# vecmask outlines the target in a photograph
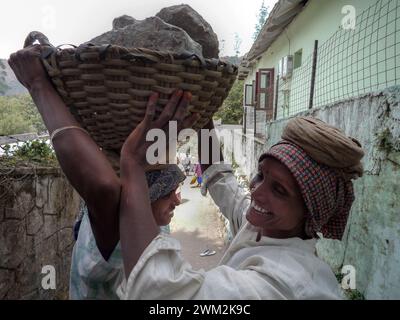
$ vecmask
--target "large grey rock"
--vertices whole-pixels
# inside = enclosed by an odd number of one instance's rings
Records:
[[[198,42],[203,48],[203,57],[208,58],[218,58],[219,52],[219,44],[217,36],[208,22],[198,13],[188,5],[184,4],[164,8],[155,15],[168,23],[184,29],[194,41]]]
[[[137,20],[130,16],[126,15],[122,15],[122,16],[115,18],[112,23],[113,29],[120,29],[125,27],[128,25],[134,24],[138,21]]]
[[[89,41],[97,45],[108,44],[120,45],[127,47],[140,47],[154,50],[169,51],[179,53],[187,51],[202,56],[202,46],[196,42],[182,29],[176,26],[167,23],[158,17],[151,17],[144,20],[139,20],[134,23],[119,29],[114,29],[99,36]]]

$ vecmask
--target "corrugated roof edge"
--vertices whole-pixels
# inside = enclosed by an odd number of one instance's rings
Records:
[[[309,0],[279,0],[275,5],[268,17],[256,40],[253,44],[250,50],[244,57],[240,65],[238,77],[245,77],[248,72],[248,68],[254,60],[258,58],[263,52],[265,52],[278,36],[283,32],[285,27],[290,24],[295,17],[301,12],[304,6]]]

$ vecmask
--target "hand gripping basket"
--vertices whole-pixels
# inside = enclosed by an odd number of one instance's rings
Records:
[[[144,117],[147,101],[152,92],[158,92],[160,96],[156,115],[158,116],[168,101],[171,94],[178,88],[190,91],[193,96],[189,109],[190,113],[198,113],[202,116],[195,124],[193,129],[201,129],[219,108],[229,92],[237,76],[237,67],[216,59],[206,60],[192,54],[176,54],[140,48],[128,48],[112,45],[98,46],[87,43],[77,47],[63,49],[51,45],[47,38],[39,32],[34,31],[29,34],[25,41],[24,47],[29,46],[38,40],[42,47],[42,61],[56,89],[78,122],[86,129],[101,148],[110,151],[119,152],[126,138]]]

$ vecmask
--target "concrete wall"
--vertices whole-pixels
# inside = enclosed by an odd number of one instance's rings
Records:
[[[303,113],[312,115],[342,129],[347,135],[357,138],[362,144],[366,154],[362,161],[365,169],[364,176],[354,182],[356,196],[344,236],[342,241],[323,240],[319,242],[318,249],[319,254],[330,264],[335,271],[339,271],[342,265],[353,265],[356,270],[356,281],[357,289],[368,299],[389,299],[400,298],[400,147],[400,86],[395,86],[379,92],[369,94]],[[225,160],[234,158],[234,162],[239,163],[239,170],[248,178],[254,173],[259,155],[280,139],[281,132],[289,119],[283,119],[268,124],[266,129],[267,139],[265,143],[253,139],[249,136],[241,136],[242,146],[237,143],[231,148],[234,152],[225,151]],[[231,131],[231,137],[240,135],[240,131]]]
[[[21,169],[1,170],[0,178],[0,299],[68,299],[70,261],[73,243],[73,237],[72,228],[78,209],[80,198],[61,173],[59,169],[53,168],[36,169],[29,168]],[[42,280],[48,272],[42,274],[42,268],[47,265],[54,266],[56,274],[56,290],[43,290],[42,285]]]

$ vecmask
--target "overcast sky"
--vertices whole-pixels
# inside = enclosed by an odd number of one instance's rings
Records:
[[[0,58],[8,58],[11,53],[22,48],[25,37],[31,31],[36,30],[44,33],[53,45],[69,43],[77,45],[105,32],[111,30],[113,18],[125,14],[132,16],[137,19],[143,19],[154,15],[164,7],[184,3],[188,4],[203,16],[210,24],[218,36],[221,45],[221,40],[225,40],[222,55],[234,55],[234,41],[236,32],[242,40],[240,50],[241,55],[250,50],[252,43],[252,37],[257,19],[257,15],[262,4],[262,0],[135,0],[114,0],[110,1],[92,0],[7,0],[1,2],[0,23]],[[264,0],[270,11],[277,0]]]

